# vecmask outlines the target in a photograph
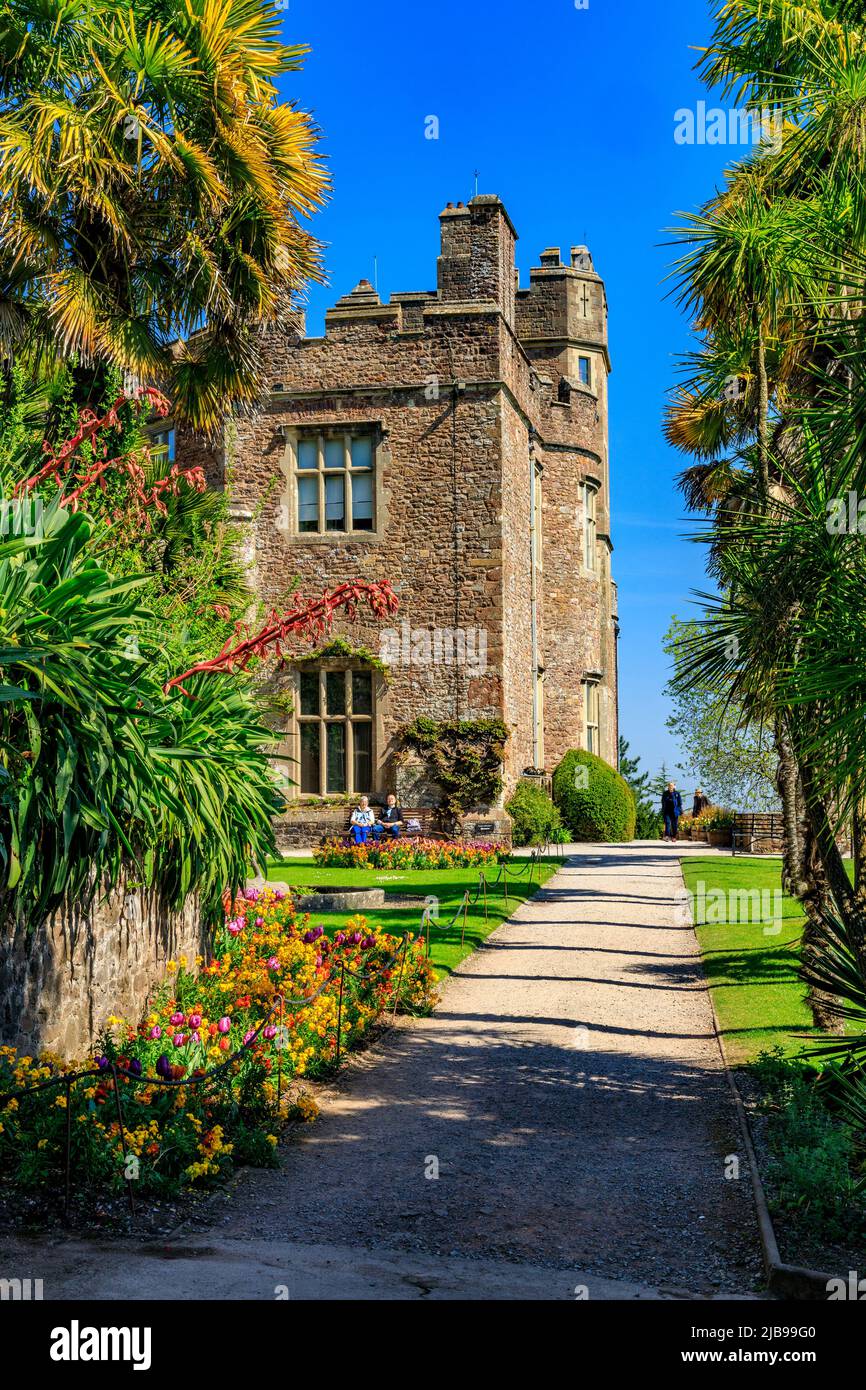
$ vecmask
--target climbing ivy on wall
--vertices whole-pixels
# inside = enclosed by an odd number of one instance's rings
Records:
[[[472,721],[438,721],[422,716],[403,729],[402,734],[403,750],[416,752],[425,763],[431,776],[442,789],[444,811],[456,818],[478,807],[494,805],[502,789],[502,760],[509,733],[507,726],[499,720],[487,719]]]

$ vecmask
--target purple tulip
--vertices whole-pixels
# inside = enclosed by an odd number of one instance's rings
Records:
[[[96,1058],[96,1064],[101,1069],[107,1069],[111,1066],[109,1060],[104,1054]]]
[[[339,932],[335,935],[334,942],[335,945],[341,945],[345,943],[346,939],[346,935],[342,932]]]
[[[172,1066],[167,1055],[163,1053],[158,1059],[156,1065],[156,1071],[158,1075],[165,1079],[171,1079],[171,1074]]]
[[[376,938],[372,935],[368,935],[361,943],[363,949],[370,949],[376,945]]]
[[[142,1066],[140,1060],[136,1059],[132,1059],[129,1064],[128,1071],[136,1076],[141,1076],[142,1072]]]

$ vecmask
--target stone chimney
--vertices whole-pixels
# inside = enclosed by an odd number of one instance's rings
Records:
[[[441,230],[441,254],[438,261],[438,294],[440,301],[448,303],[471,302],[497,304],[509,325],[514,323],[515,283],[515,246],[517,235],[503,204],[494,195],[478,195],[467,206],[449,204],[440,216]]]

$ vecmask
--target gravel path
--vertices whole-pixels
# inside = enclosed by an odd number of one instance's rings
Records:
[[[747,1164],[740,1181],[726,1181],[724,1159],[740,1149],[740,1136],[715,1038],[695,934],[676,907],[682,880],[676,851],[639,846],[583,848],[460,968],[432,1018],[403,1022],[366,1053],[355,1056],[322,1101],[322,1117],[283,1144],[280,1171],[245,1173],[207,1232],[174,1239],[175,1257],[190,1257],[199,1274],[174,1284],[190,1297],[270,1296],[280,1268],[293,1297],[467,1297],[571,1297],[582,1283],[594,1298],[747,1295],[760,1285],[760,1255]],[[99,1269],[86,1297],[113,1296],[134,1269],[141,1298],[148,1283],[139,1247],[113,1253],[54,1248],[49,1297]]]
[[[664,847],[629,846],[618,849],[584,847],[510,923],[497,930],[448,983],[435,1015],[397,1029],[352,1065],[326,1099],[319,1122],[286,1145],[281,1172],[246,1175],[221,1226],[229,1238],[325,1242],[569,1268],[655,1287],[673,1286],[696,1294],[749,1291],[760,1279],[760,1256],[747,1167],[740,1181],[725,1180],[724,1158],[739,1151],[740,1137],[716,1043],[695,934],[676,907],[682,880],[677,854]]]

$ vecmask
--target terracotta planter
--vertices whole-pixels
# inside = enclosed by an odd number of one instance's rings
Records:
[[[706,834],[707,840],[710,846],[717,847],[731,847],[732,843],[732,831],[730,827],[726,829],[707,830]]]

